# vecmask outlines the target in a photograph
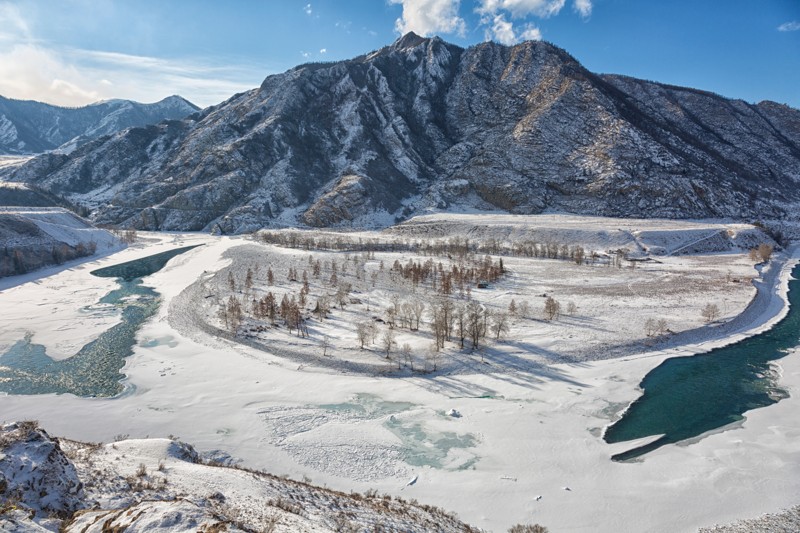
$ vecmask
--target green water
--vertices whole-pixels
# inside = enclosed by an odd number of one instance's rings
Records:
[[[420,406],[412,403],[386,401],[372,394],[362,393],[356,395],[351,402],[319,405],[320,408],[357,420],[365,419],[370,420],[387,417],[383,425],[400,440],[401,457],[408,464],[414,466],[427,466],[439,469],[470,469],[479,459],[474,453],[465,451],[459,458],[452,457],[451,452],[473,448],[478,444],[478,437],[469,433],[461,434],[449,431],[433,431],[422,422],[394,417]],[[446,415],[440,415],[450,420]]]
[[[63,360],[54,360],[48,356],[44,346],[32,342],[33,334],[29,333],[0,356],[0,392],[23,395],[54,393],[58,394],[69,393],[85,397],[108,397],[117,395],[124,390],[120,380],[125,358],[133,353],[136,334],[143,323],[155,314],[159,305],[158,293],[151,288],[143,286],[141,277],[158,271],[172,258],[196,246],[177,249],[94,271],[91,274],[101,277],[116,277],[120,286],[102,297],[98,303],[117,308],[121,313],[121,322],[101,334],[98,338],[82,347],[75,355]]]
[[[664,434],[653,443],[613,456],[612,460],[623,461],[638,457],[662,446],[692,438],[743,419],[743,412],[773,404],[789,395],[777,385],[778,378],[769,363],[782,357],[800,344],[800,281],[793,280],[789,282],[790,309],[786,317],[770,330],[732,345],[713,350],[707,354],[669,359],[646,375],[640,386],[644,391],[642,396],[633,403],[619,421],[607,428],[604,438],[609,444]],[[793,270],[793,277],[800,278],[800,265]]]

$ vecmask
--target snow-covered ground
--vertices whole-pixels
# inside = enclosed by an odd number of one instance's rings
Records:
[[[796,351],[777,362],[788,398],[770,407],[749,412],[742,423],[689,443],[659,448],[637,463],[610,462],[611,455],[634,446],[630,443],[608,445],[600,438],[602,431],[639,393],[636,386],[644,375],[667,358],[699,353],[768,328],[784,315],[788,275],[798,256],[774,262],[765,272],[763,295],[720,339],[713,328],[700,327],[696,311],[685,312],[684,334],[683,345],[601,361],[585,359],[554,363],[536,354],[539,349],[565,350],[586,344],[593,329],[543,325],[513,339],[534,365],[483,365],[484,371],[443,374],[405,374],[387,378],[301,363],[196,331],[173,329],[169,313],[179,314],[182,308],[171,305],[186,288],[233,263],[223,255],[240,245],[257,246],[242,239],[152,234],[151,242],[0,293],[4,319],[0,329],[0,350],[11,345],[25,330],[35,331],[35,339],[63,358],[117,321],[112,312],[91,308],[115,283],[90,276],[88,271],[185,244],[207,244],[174,258],[164,269],[144,280],[162,294],[164,301],[157,316],[140,330],[138,346],[125,367],[128,392],[116,399],[87,399],[70,396],[0,396],[2,420],[36,419],[52,434],[80,440],[109,442],[119,433],[138,438],[176,435],[203,451],[236,458],[244,465],[346,491],[375,489],[452,510],[465,522],[492,531],[503,531],[515,523],[540,523],[555,531],[693,531],[700,527],[751,517],[796,505],[800,487],[800,421],[800,352]],[[662,263],[629,269],[602,268],[602,276],[632,276],[629,295],[608,295],[613,314],[602,323],[630,324],[628,341],[642,340],[641,319],[653,307],[700,306],[697,300],[717,302],[728,318],[742,310],[753,293],[746,283],[734,284],[723,280],[729,267],[735,276],[757,275],[744,256],[669,257]],[[537,283],[555,290],[577,290],[585,278],[588,294],[592,292],[586,268],[551,260],[552,268],[528,266]],[[694,298],[688,293],[702,289],[700,282],[684,291],[639,291],[667,274],[681,283],[705,272],[718,285]],[[512,284],[494,292],[506,299]],[[592,307],[577,301],[580,313]],[[619,279],[608,282],[626,287]]]

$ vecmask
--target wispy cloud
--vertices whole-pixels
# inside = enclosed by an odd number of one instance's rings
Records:
[[[593,7],[592,0],[575,0],[573,6],[576,12],[578,12],[582,18],[587,18],[591,15]]]
[[[303,10],[307,15],[311,15],[313,13],[312,6],[310,3],[304,6]]]
[[[168,59],[61,47],[36,39],[25,19],[14,5],[0,2],[0,95],[21,99],[31,99],[65,106],[78,106],[109,98],[125,98],[147,102],[159,100],[171,94],[179,94],[201,106],[215,104],[239,92],[258,86],[265,74],[263,67],[255,65],[232,64],[222,59]]]
[[[511,45],[526,40],[540,40],[542,36],[541,30],[534,24],[530,22],[512,22],[512,19],[525,19],[530,17],[547,18],[557,15],[564,7],[566,0],[478,0],[478,4],[474,11],[480,15],[480,23],[485,26],[484,35],[487,40],[493,40],[502,44]],[[583,15],[581,9],[588,9],[587,13],[591,13],[591,0],[575,0],[575,9]]]
[[[395,21],[395,30],[402,34],[412,31],[423,36],[429,36],[436,33],[464,35],[466,28],[466,22],[458,15],[460,0],[388,0],[393,4],[400,4],[403,8],[401,17]]]
[[[507,45],[512,45],[524,40],[540,40],[542,36],[540,30],[532,24],[526,24],[519,33],[512,23],[506,19],[503,14],[498,14],[494,16],[491,26],[485,30],[485,38],[488,40],[493,40],[499,43]]]
[[[565,4],[566,0],[479,0],[476,12],[480,14],[493,16],[502,11],[509,12],[513,18],[520,18],[532,15],[542,18],[548,18],[557,14],[561,11]]]
[[[792,21],[781,24],[778,28],[778,31],[785,32],[797,31],[800,30],[800,22],[796,21]]]

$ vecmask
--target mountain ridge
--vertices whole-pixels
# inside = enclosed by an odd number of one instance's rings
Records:
[[[260,86],[180,120],[123,132],[85,145],[69,155],[52,154],[35,158],[12,173],[13,180],[28,181],[90,208],[94,221],[148,229],[247,231],[264,226],[385,226],[413,215],[434,211],[495,210],[525,214],[553,211],[639,217],[769,219],[793,218],[800,196],[800,111],[772,102],[751,104],[706,92],[615,75],[591,73],[563,49],[542,41],[529,41],[511,47],[485,42],[465,49],[439,39],[407,34],[392,44],[352,59],[329,63],[309,63],[266,78]]]
[[[172,95],[150,105],[123,99],[105,100],[78,107],[64,107],[41,102],[0,97],[0,154],[11,155],[24,155],[59,149],[66,152],[97,137],[112,134],[128,127],[142,126],[166,119],[182,118],[200,109],[179,95]]]

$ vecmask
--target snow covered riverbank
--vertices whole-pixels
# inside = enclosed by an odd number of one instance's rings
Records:
[[[636,397],[639,380],[665,358],[702,352],[770,327],[786,312],[785,297],[792,259],[765,277],[766,290],[749,308],[750,317],[721,338],[697,336],[691,345],[609,360],[551,364],[533,370],[442,375],[413,374],[389,379],[317,369],[223,340],[197,334],[189,339],[169,325],[170,302],[195,280],[229,264],[222,254],[243,240],[155,235],[151,246],[135,248],[0,294],[2,309],[19,309],[0,329],[0,345],[9,345],[26,327],[37,332],[64,357],[115,322],[113,314],[82,313],[79,309],[95,303],[114,282],[89,277],[90,270],[183,245],[203,242],[207,245],[175,258],[166,268],[146,279],[165,299],[156,318],[141,328],[139,345],[124,368],[133,391],[117,399],[83,399],[70,396],[0,397],[2,420],[37,419],[52,434],[80,440],[109,442],[120,433],[139,438],[175,435],[205,451],[236,457],[246,466],[302,478],[343,491],[375,489],[447,508],[472,525],[499,532],[516,523],[540,523],[555,531],[687,531],[794,506],[800,493],[800,452],[795,445],[800,434],[800,353],[795,352],[780,360],[781,384],[792,396],[773,406],[747,413],[745,422],[692,443],[664,447],[631,464],[613,463],[609,457],[632,444],[607,445],[600,437],[603,429]],[[639,320],[633,307],[621,307],[619,321]],[[447,416],[449,409],[457,409],[461,417]]]

